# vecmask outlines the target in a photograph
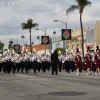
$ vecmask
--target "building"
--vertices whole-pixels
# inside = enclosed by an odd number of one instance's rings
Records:
[[[82,41],[81,28],[73,28],[71,31],[72,39],[71,40],[67,40],[66,43],[66,47],[70,53],[74,53],[72,54],[76,55],[76,48],[79,48],[80,51],[82,51]],[[83,30],[84,38],[84,42],[86,42],[86,31],[90,28],[88,27],[84,27]]]
[[[32,52],[36,52],[37,54],[41,54],[45,53],[45,45],[43,44],[35,44],[37,45],[32,45]],[[23,45],[25,46],[22,47],[22,51],[26,52],[30,52],[30,46]],[[49,53],[49,45],[46,45],[46,53]]]
[[[100,19],[98,22],[97,20],[94,26],[94,29],[88,30],[86,34],[86,43],[84,45],[84,50],[86,54],[87,47],[90,47],[90,51],[93,53],[95,50],[96,52],[96,46],[98,45],[100,48]]]
[[[57,48],[66,48],[66,44],[64,43],[66,43],[64,39],[63,41],[61,36],[59,36],[57,37],[50,38],[50,51],[53,50],[53,51]]]
[[[95,48],[94,37],[94,29],[90,29],[92,30],[88,30],[86,33],[86,42],[84,44],[84,53],[85,55],[87,51],[87,47],[91,47],[90,48],[91,53],[93,53]]]

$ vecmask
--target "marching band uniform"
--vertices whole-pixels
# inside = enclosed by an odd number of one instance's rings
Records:
[[[65,56],[64,60],[65,68],[68,73],[70,72],[70,65],[69,61],[70,59],[68,51],[67,54]]]
[[[94,63],[95,51],[94,54],[92,56],[92,71],[96,72],[95,71],[95,68]]]
[[[13,55],[11,60],[12,62],[12,67],[13,73],[14,75],[17,67],[16,66],[17,61],[16,63],[17,57],[14,55]]]
[[[72,52],[70,55],[70,66],[72,73],[75,69],[74,56]]]
[[[25,70],[27,74],[28,72],[29,62],[29,58],[28,54],[24,56],[26,57],[24,58],[25,60]]]
[[[46,67],[47,65],[47,70],[50,71],[50,62],[51,62],[49,54],[48,56],[47,54],[46,65],[47,63]]]
[[[12,67],[11,64],[11,57],[9,53],[6,57],[7,59],[7,70],[9,74],[12,68],[10,67]]]
[[[31,59],[32,63],[32,67],[34,71],[34,74],[36,74],[36,69],[37,65],[36,67],[37,60],[37,57],[35,53],[36,52],[34,52]]]
[[[2,70],[2,57],[0,55],[0,73]]]
[[[77,71],[77,75],[80,75],[80,72],[79,72],[82,67],[81,63],[82,61],[79,50],[77,49],[79,48],[77,48],[75,60],[75,64]]]
[[[100,75],[100,55],[99,50],[99,46],[95,47],[97,48],[96,51],[96,53],[94,57],[95,65],[96,70],[95,74],[99,73]]]
[[[37,69],[40,73],[41,65],[41,58],[38,54],[37,56]]]
[[[91,57],[89,50],[89,46],[87,52],[87,53],[84,58],[84,60],[86,68],[86,74],[88,75],[89,74],[90,76],[91,72],[90,74],[91,65],[92,55]]]
[[[45,54],[43,54],[41,60],[42,58],[42,65],[43,73],[45,73],[46,67],[46,60],[47,58]]]
[[[17,72],[19,72],[20,68],[20,56],[18,56],[16,60],[16,62]]]
[[[7,70],[7,62],[6,64],[7,60],[6,56],[5,54],[2,58],[3,71],[5,74]]]
[[[21,64],[21,71],[23,74],[24,67],[24,63],[25,61],[24,56],[23,54],[20,58]]]
[[[58,54],[59,66],[59,72],[61,72],[62,68],[62,57],[61,53]]]

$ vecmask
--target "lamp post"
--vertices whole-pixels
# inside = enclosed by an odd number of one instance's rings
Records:
[[[45,30],[37,28],[34,30],[42,30],[45,34],[45,38],[46,36],[46,28]],[[46,53],[46,42],[45,44],[45,55]]]
[[[67,21],[65,22],[58,20],[54,20],[54,22],[60,22],[64,24],[65,24],[66,28],[66,33],[67,31]],[[67,36],[66,38],[66,43],[67,41]]]

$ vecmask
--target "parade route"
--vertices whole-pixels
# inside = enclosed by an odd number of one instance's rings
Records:
[[[81,73],[81,75],[77,76],[75,72],[68,73],[64,71],[60,73],[57,74],[59,75],[51,75],[51,72],[47,72],[45,73],[41,72],[39,73],[38,71],[36,75],[34,75],[33,71],[30,71],[30,72],[26,74],[25,71],[22,75],[22,73],[16,73],[14,76],[11,72],[11,74],[0,73],[0,100],[100,100],[100,75],[95,75],[92,71],[92,74],[90,75],[86,75],[85,72]]]

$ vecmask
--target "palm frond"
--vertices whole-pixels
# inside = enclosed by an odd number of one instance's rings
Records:
[[[76,5],[71,5],[66,11],[67,15],[68,14],[75,10],[79,9],[80,8]]]
[[[82,8],[88,7],[86,6],[91,6],[93,4],[91,2],[86,0],[86,2],[84,2],[84,7]]]
[[[24,34],[23,36],[22,34],[21,38],[25,38]]]
[[[82,7],[83,9],[88,6],[91,6],[92,3],[90,1],[86,0],[76,0],[78,7]]]
[[[36,23],[32,24],[32,26],[33,28],[39,26],[37,25],[39,24]]]
[[[40,36],[37,36],[37,39],[40,39]]]

